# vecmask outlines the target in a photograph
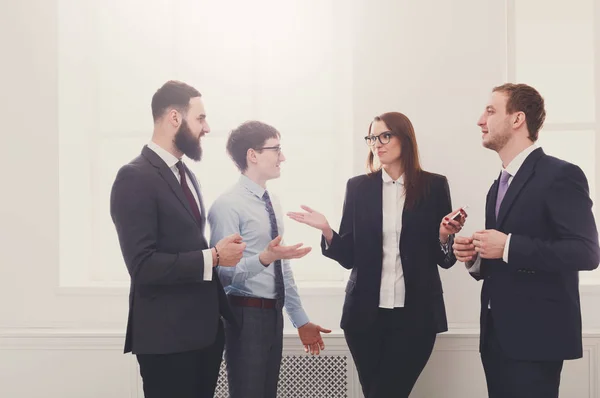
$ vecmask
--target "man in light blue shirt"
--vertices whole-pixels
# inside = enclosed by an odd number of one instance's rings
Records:
[[[253,121],[244,123],[231,132],[227,144],[227,151],[242,174],[238,182],[214,202],[208,215],[211,231],[211,242],[216,242],[228,235],[239,233],[246,245],[242,260],[234,267],[218,267],[218,275],[224,287],[236,319],[237,325],[227,322],[225,326],[226,342],[225,354],[231,398],[276,398],[283,343],[283,324],[282,310],[284,306],[292,323],[296,327],[305,350],[317,355],[324,346],[320,332],[331,332],[311,322],[303,309],[290,265],[290,259],[303,257],[312,249],[298,244],[291,246],[282,246],[283,226],[283,217],[277,197],[266,190],[266,181],[280,177],[280,165],[285,159],[280,147],[280,134],[275,128],[260,122]]]

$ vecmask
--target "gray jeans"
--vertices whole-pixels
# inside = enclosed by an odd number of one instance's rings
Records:
[[[232,306],[232,309],[238,323],[237,327],[227,322],[225,326],[225,358],[227,367],[230,398],[276,398],[283,344],[283,319],[281,309],[268,309],[249,307]]]

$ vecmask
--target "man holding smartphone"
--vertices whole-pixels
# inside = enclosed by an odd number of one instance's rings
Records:
[[[502,169],[498,179],[492,184],[486,199],[486,228],[470,237],[456,237],[453,247],[457,260],[465,262],[475,280],[482,280],[480,350],[490,397],[532,398],[537,397],[558,397],[561,370],[565,359],[582,358],[582,337],[578,271],[597,269],[600,258],[600,251],[587,180],[580,167],[547,155],[534,144],[545,119],[544,100],[534,88],[524,84],[505,84],[493,89],[490,101],[478,122],[481,129],[483,146],[497,152],[502,161]]]

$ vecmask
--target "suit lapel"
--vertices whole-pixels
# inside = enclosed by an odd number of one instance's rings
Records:
[[[371,187],[364,192],[368,191],[373,193],[372,200],[372,206],[369,207],[372,213],[369,216],[373,223],[374,228],[377,231],[376,236],[380,247],[384,246],[383,245],[383,239],[382,235],[383,227],[383,210],[382,193],[383,183],[381,174],[381,171],[371,176],[370,181]]]
[[[357,204],[356,209],[357,212],[365,212],[359,219],[364,220],[356,227],[365,229],[367,237],[373,249],[373,253],[377,254],[379,258],[373,258],[373,265],[380,270],[382,266],[383,246],[383,237],[382,233],[383,229],[382,188],[382,183],[381,170],[368,176],[364,183],[359,187],[358,194],[360,199]],[[377,271],[374,275],[380,275]]]
[[[500,207],[497,221],[496,222],[496,229],[501,228],[502,224],[515,200],[523,188],[527,183],[534,173],[534,167],[537,161],[544,153],[540,147],[531,153],[526,159],[517,172],[509,186]]]
[[[173,172],[161,158],[152,150],[146,146],[143,147],[142,154],[152,165],[158,169],[158,172],[167,183],[174,194],[185,208],[192,219],[198,224],[191,208],[181,186]]]
[[[494,181],[494,182],[490,188],[487,199],[486,204],[486,229],[495,229],[497,224],[496,222],[495,209],[496,204],[499,185],[499,181],[500,177]]]

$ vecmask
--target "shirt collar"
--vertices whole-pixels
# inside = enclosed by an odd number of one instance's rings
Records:
[[[262,199],[265,192],[265,189],[245,175],[241,173],[239,180],[240,185],[247,189],[252,193],[261,199]]]
[[[535,143],[525,149],[520,153],[504,168],[511,176],[515,176],[518,171],[527,158],[532,152],[538,148]]]
[[[383,183],[388,183],[397,182],[402,185],[404,184],[404,174],[401,175],[398,179],[394,181],[384,169],[382,167],[382,177]]]
[[[166,163],[169,168],[172,168],[181,159],[179,159],[157,144],[153,141],[150,141],[147,146],[151,149]]]

